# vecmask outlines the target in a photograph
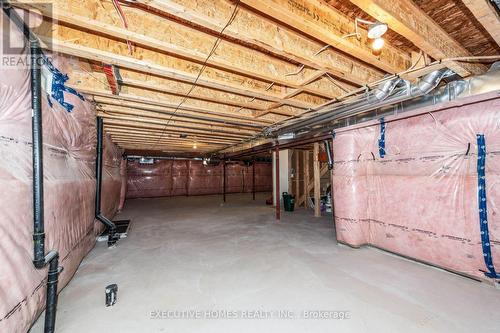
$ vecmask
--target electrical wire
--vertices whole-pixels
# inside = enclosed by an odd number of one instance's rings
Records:
[[[112,2],[115,8],[119,15],[123,25],[126,28],[124,29],[128,29],[128,23],[125,15],[118,0],[112,0]],[[133,54],[133,48],[131,43],[128,39],[126,40],[130,56],[131,55]]]
[[[162,140],[165,133],[166,129],[170,122],[182,105],[186,101],[193,90],[197,87],[197,83],[202,74],[207,66],[208,61],[212,55],[213,55],[220,44],[223,33],[232,23],[236,17],[240,4],[240,0],[238,0],[234,7],[231,15],[227,22],[221,30],[217,38],[205,60],[202,65],[190,89],[184,96],[180,102],[177,106],[165,125],[157,142],[152,146],[152,150],[154,150],[154,147],[158,145],[158,143]]]

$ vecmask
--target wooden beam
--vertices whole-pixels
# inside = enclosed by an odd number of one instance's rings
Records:
[[[319,143],[315,142],[313,147],[314,164],[313,162],[314,174],[314,205],[315,203],[314,210],[314,216],[317,217],[321,217],[321,208],[320,201],[321,203],[320,194],[320,172],[319,149]]]
[[[207,113],[202,112],[179,110],[175,111],[175,109],[171,108],[166,108],[153,106],[145,104],[137,103],[132,103],[130,102],[126,103],[122,100],[109,98],[100,98],[98,97],[93,100],[96,102],[96,106],[104,108],[111,106],[118,107],[123,107],[135,110],[139,110],[148,111],[153,113],[166,114],[171,114],[175,112],[176,116],[189,118],[191,116],[203,116]],[[243,126],[246,125],[259,126],[263,127],[267,125],[267,123],[254,122],[244,119],[238,119],[237,115],[232,116],[228,115],[221,116],[217,115],[215,116],[208,112],[207,114],[206,119],[212,119],[220,121],[237,122]]]
[[[173,80],[190,83],[195,83],[200,86],[216,89],[228,92],[275,102],[282,102],[283,104],[305,109],[313,107],[315,105],[296,100],[286,100],[268,92],[265,93],[260,90],[252,88],[242,88],[226,81],[203,77],[196,81],[197,75],[178,70],[173,68],[163,66],[152,62],[126,56],[112,52],[76,44],[72,42],[65,41],[54,38],[50,39],[44,36],[41,36],[43,47],[55,52],[59,52],[89,60],[118,66],[141,72],[155,75]]]
[[[67,84],[67,86],[75,89],[83,94],[91,95],[97,103],[109,104],[126,106],[129,105],[139,108],[148,108],[158,110],[173,110],[178,109],[179,114],[185,111],[194,112],[200,114],[204,114],[216,116],[229,119],[239,119],[243,121],[248,121],[253,123],[270,124],[274,122],[270,120],[261,118],[256,119],[252,116],[247,116],[245,111],[240,112],[232,111],[222,112],[222,107],[218,110],[207,109],[192,105],[188,102],[184,103],[180,106],[172,101],[166,99],[162,99],[145,97],[140,95],[123,93],[119,95],[113,95],[111,91],[98,89],[79,84]]]
[[[186,138],[182,138],[178,135],[174,136],[164,133],[165,134],[158,133],[154,134],[140,133],[129,131],[114,131],[108,129],[107,132],[112,136],[133,138],[154,139],[161,139],[165,138],[171,140],[175,140],[181,142],[192,142],[196,139],[197,140],[201,140],[208,143],[221,143],[227,145],[232,141],[227,141],[222,139],[202,137],[196,136],[191,136]]]
[[[214,132],[222,134],[242,135],[244,137],[250,136],[256,133],[246,130],[231,129],[230,127],[225,127],[210,125],[202,125],[184,121],[176,120],[167,121],[144,117],[145,116],[135,116],[117,115],[99,111],[97,115],[102,117],[106,119],[126,120],[138,123],[151,124],[156,124],[162,126],[170,126],[179,128],[183,128],[195,130],[199,130],[208,129]]]
[[[216,149],[219,145],[220,146],[224,144],[196,142],[197,148],[194,148],[194,142],[186,143],[180,143],[170,140],[165,140],[143,139],[134,139],[114,136],[112,139],[113,142],[125,144],[127,143],[134,144],[138,144],[146,146],[163,146],[167,145],[173,147],[181,147],[197,149],[198,148],[212,148]]]
[[[500,47],[500,16],[489,2],[488,0],[462,0],[463,4],[470,10],[475,17]]]
[[[367,37],[366,29],[360,28],[361,38],[359,42],[356,37],[350,38],[344,38],[345,35],[354,32],[354,20],[320,0],[241,0],[241,2],[259,12],[267,15],[280,22],[314,38],[318,39],[325,43],[354,57],[390,73],[396,73],[404,70],[408,68],[410,64],[410,59],[409,55],[387,44],[382,53],[378,56],[374,55]]]
[[[473,55],[451,37],[435,22],[411,0],[385,1],[387,0],[349,0],[353,3],[373,17],[380,21],[388,24],[390,28],[410,41],[423,51],[438,60],[453,57],[471,56]],[[478,74],[482,73],[487,69],[483,65],[460,62],[450,62],[447,66],[461,76],[467,76],[471,74]]]
[[[363,85],[381,78],[383,73],[360,62],[354,60],[347,55],[329,49],[320,52],[325,44],[310,39],[295,31],[276,26],[275,22],[262,15],[258,16],[253,12],[240,6],[234,20],[224,31],[222,35],[225,39],[251,47],[255,50],[264,52],[285,59],[313,68],[327,72],[331,75],[357,85]],[[170,1],[152,0],[137,0],[136,2],[159,13],[167,18],[175,20],[218,35],[224,27],[234,8],[234,4],[224,0],[174,0]]]
[[[163,135],[154,135],[156,136],[127,133],[108,132],[111,136],[113,138],[131,139],[138,140],[150,140],[164,142],[190,143],[191,145],[195,141],[195,137],[187,138],[183,138],[175,137],[173,138],[166,135],[162,136]],[[204,143],[212,144],[227,145],[227,142],[223,141],[220,141],[216,139],[207,139],[205,138],[201,140],[198,138],[196,138],[196,142],[198,139]]]
[[[237,133],[233,133],[225,131],[215,130],[208,128],[195,128],[187,126],[175,125],[171,124],[167,125],[164,123],[159,122],[155,122],[137,121],[137,119],[124,119],[121,117],[109,116],[104,119],[106,123],[117,125],[125,126],[133,128],[144,128],[151,129],[176,131],[182,134],[186,133],[189,134],[196,134],[194,133],[207,134],[230,138],[237,138],[243,140],[249,136],[244,135]]]
[[[279,59],[260,53],[253,52],[249,49],[236,44],[225,41],[219,44],[216,52],[206,61],[209,50],[207,46],[214,44],[216,37],[171,21],[165,21],[158,17],[141,12],[132,8],[125,8],[124,11],[128,21],[133,23],[127,29],[89,17],[76,14],[75,6],[65,6],[64,9],[58,6],[48,6],[44,4],[39,4],[40,0],[24,0],[14,5],[22,8],[39,10],[45,16],[55,20],[76,26],[81,29],[90,31],[94,34],[106,36],[124,41],[129,41],[139,46],[149,48],[184,59],[199,63],[206,63],[210,66],[271,83],[271,82],[292,88],[298,88],[300,76],[284,76],[296,69],[294,65]],[[303,91],[322,97],[332,98],[342,92],[334,88],[325,86],[320,88],[302,87]],[[160,26],[166,31],[175,30],[177,35],[188,36],[188,38],[180,38],[171,35],[165,40],[161,39],[162,35],[151,37],[137,31],[148,31],[153,26]],[[206,50],[200,51],[200,45],[204,45]],[[168,42],[174,39],[177,43]]]
[[[153,16],[144,14],[128,8],[124,10],[128,20],[134,21],[134,24],[130,24],[128,29],[123,28],[71,12],[75,10],[75,6],[67,6],[63,9],[58,6],[48,6],[36,1],[17,1],[13,3],[16,7],[27,9],[36,9],[48,18],[86,30],[98,35],[103,35],[123,41],[129,41],[142,47],[151,48],[180,58],[199,63],[206,63],[210,66],[271,83],[271,82],[292,88],[299,88],[294,76],[285,76],[285,74],[294,71],[295,67],[291,64],[261,53],[250,54],[250,50],[239,45],[226,42],[218,44],[218,52],[214,54],[206,62],[208,50],[202,52],[198,51],[199,45],[213,45],[216,38],[200,31],[169,21],[160,21]],[[176,44],[146,35],[136,31],[147,31],[148,26],[156,23],[160,23],[166,27],[160,26],[166,31],[175,30],[177,34],[190,36],[181,40]],[[301,87],[302,91],[322,97],[332,98],[341,93],[334,87],[325,87],[318,88]],[[141,15],[141,20],[136,19],[137,15]],[[168,39],[176,39],[174,35]]]
[[[283,96],[283,98],[287,99],[292,97],[302,92],[302,87],[313,82],[321,77],[321,76],[325,75],[325,71],[316,71],[316,72],[312,74],[312,76],[305,80],[300,86],[300,87]],[[256,118],[257,117],[261,117],[270,113],[273,113],[275,109],[283,105],[282,103],[274,103],[265,110],[262,112],[257,112]]]
[[[190,84],[152,76],[124,69],[120,69],[120,74],[122,78],[120,95],[135,95],[145,98],[160,100],[166,103],[171,103],[173,107],[179,104],[179,97],[183,98],[190,89],[192,85]],[[194,108],[205,109],[209,110],[215,107],[219,113],[226,110],[232,113],[236,110],[240,110],[239,114],[253,118],[253,112],[257,110],[263,111],[267,109],[271,102],[256,99],[251,102],[249,97],[223,92],[219,90],[198,87],[193,90],[189,96],[189,100],[181,105],[181,110],[192,103]],[[106,75],[102,72],[85,72],[77,70],[73,70],[69,75],[68,85],[76,89],[101,91],[111,93],[106,81]]]
[[[170,121],[168,122],[176,121],[180,123],[184,123],[211,126],[218,126],[221,128],[239,129],[257,132],[261,130],[262,126],[243,122],[239,123],[235,121],[231,122],[225,120],[210,118],[197,117],[193,115],[180,114],[173,112],[166,113],[161,111],[144,110],[120,106],[105,105],[99,104],[96,111],[108,114],[123,115],[136,116],[146,118]]]
[[[188,129],[181,129],[177,127],[167,126],[150,127],[155,125],[143,124],[135,122],[111,119],[108,119],[105,125],[106,130],[110,131],[147,133],[172,137],[180,137],[180,135],[186,135],[191,138],[215,138],[221,140],[226,140],[230,143],[238,142],[244,139],[243,137],[226,134],[211,133],[204,131],[199,131]]]

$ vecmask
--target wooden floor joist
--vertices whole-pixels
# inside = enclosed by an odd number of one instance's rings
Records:
[[[492,4],[487,1],[467,0],[462,0],[463,4],[467,7],[486,30],[496,42],[499,47],[500,45],[500,14],[494,9]]]
[[[430,18],[410,0],[399,0],[395,1],[377,0],[349,0],[378,20],[386,23],[395,31],[407,38],[423,51],[432,57],[439,60],[444,58],[473,56],[473,55],[452,38],[435,22]],[[483,73],[487,68],[482,65],[454,61],[447,65],[458,74],[462,76],[467,76],[471,74],[478,74]]]
[[[32,30],[41,38],[44,49],[76,58],[67,69],[69,80],[64,84],[84,94],[95,106],[96,114],[104,118],[106,130],[121,147],[140,151],[168,149],[172,152],[194,151],[193,144],[199,145],[197,152],[233,152],[273,140],[262,133],[277,123],[323,107],[358,88],[379,80],[389,73],[398,73],[412,67],[411,71],[401,74],[401,78],[412,81],[434,70],[449,67],[462,76],[484,73],[486,66],[454,59],[424,66],[427,62],[449,58],[474,56],[477,48],[492,54],[491,39],[485,30],[498,42],[498,16],[488,4],[463,0],[464,7],[453,3],[454,15],[474,26],[482,41],[472,43],[450,29],[451,25],[437,21],[446,11],[429,11],[429,5],[415,0],[352,0],[344,2],[328,0],[137,0],[124,2],[107,0],[10,0],[18,8],[41,11],[43,17]],[[385,47],[378,54],[372,50],[365,23],[359,25],[359,36],[354,36],[356,18],[373,19],[389,24]],[[326,172],[318,167],[316,143],[311,161],[307,152],[303,153],[303,171],[313,169],[315,178],[304,177],[304,194],[298,197],[298,203],[305,202],[312,188],[318,201],[317,175]],[[429,61],[416,61],[422,53]],[[112,73],[103,69],[112,66]]]
[[[147,22],[151,25],[155,23],[154,16],[131,10],[126,10],[128,20],[133,22],[128,29],[80,15],[57,8],[34,3],[27,5],[19,2],[18,7],[38,9],[45,16],[66,24],[70,24],[97,34],[101,34],[124,41],[128,40],[138,45],[150,48],[199,63],[204,63],[207,57],[207,52],[198,52],[194,46],[214,44],[215,37],[197,30],[172,22],[168,22],[173,27],[167,26],[165,30],[173,29],[178,34],[188,35],[190,39],[184,38],[181,43],[175,44],[145,35],[132,30],[146,30]],[[290,63],[259,53],[251,53],[251,49],[232,43],[226,42],[218,46],[219,51],[207,60],[208,65],[264,81],[271,82],[298,89],[297,78],[284,75],[296,69]],[[334,86],[325,86],[320,89],[316,89],[305,87],[301,88],[305,91],[316,95],[330,98],[339,93]],[[71,6],[64,7],[70,10],[75,8]],[[141,18],[134,20],[134,15]],[[166,21],[160,22],[166,26]],[[191,43],[193,47],[184,44]],[[251,61],[241,61],[246,58]]]
[[[360,27],[361,37],[360,42],[355,38],[345,38],[344,36],[354,32],[354,20],[348,17],[342,13],[330,7],[325,3],[320,0],[241,0],[241,2],[250,7],[273,18],[282,23],[315,38],[360,60],[368,63],[389,73],[396,73],[407,69],[410,65],[410,56],[397,49],[387,45],[383,53],[379,56],[374,55],[367,40],[366,33],[366,29]]]
[[[341,53],[335,52],[329,49],[319,53],[325,45],[311,40],[296,32],[276,27],[275,23],[262,16],[258,16],[245,8],[240,8],[237,15],[231,24],[224,30],[223,35],[226,39],[251,47],[258,51],[262,51],[298,63],[297,68],[302,64],[326,72],[338,78],[357,85],[362,85],[377,80],[383,76],[382,72],[365,65]],[[168,2],[157,0],[139,0],[135,1],[170,18],[205,29],[217,35],[224,27],[234,7],[234,3],[224,0],[177,0]]]

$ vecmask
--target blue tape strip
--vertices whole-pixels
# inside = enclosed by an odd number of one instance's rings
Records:
[[[500,277],[496,272],[493,263],[490,244],[487,210],[486,189],[485,173],[486,153],[486,146],[484,134],[476,134],[478,151],[477,163],[478,185],[478,199],[480,228],[482,247],[483,255],[485,264],[489,272],[483,272],[487,277],[494,278],[498,278]]]
[[[379,151],[379,155],[382,159],[386,155],[385,146],[385,134],[386,128],[384,118],[380,118],[380,136],[378,141]]]
[[[53,98],[69,112],[73,110],[74,106],[72,104],[65,102],[64,97],[64,92],[70,93],[78,97],[83,101],[84,97],[72,88],[65,86],[65,82],[69,79],[67,75],[59,71],[51,62],[45,55],[44,58],[44,62],[47,67],[53,76],[52,85],[51,89],[53,93],[49,96]],[[52,104],[49,98],[49,105],[53,106]]]

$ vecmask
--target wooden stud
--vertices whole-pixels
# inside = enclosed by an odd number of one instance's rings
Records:
[[[313,155],[314,161],[313,165],[314,171],[314,213],[315,217],[321,217],[321,207],[320,202],[321,204],[320,191],[320,172],[319,149],[319,143],[315,142],[313,147],[314,147]]]

